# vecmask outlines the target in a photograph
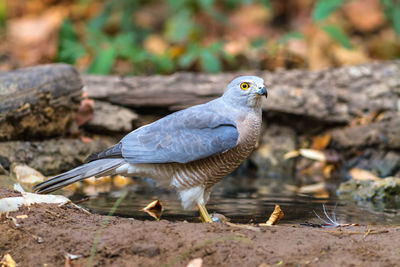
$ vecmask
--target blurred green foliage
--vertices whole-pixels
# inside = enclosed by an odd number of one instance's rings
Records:
[[[177,69],[189,69],[197,63],[201,71],[213,73],[221,71],[222,62],[228,64],[233,62],[233,57],[222,51],[223,41],[219,40],[206,45],[202,43],[206,30],[203,25],[195,21],[195,15],[204,12],[220,23],[226,23],[226,17],[216,7],[216,0],[200,0],[196,1],[184,0],[172,0],[166,1],[168,18],[159,30],[169,44],[179,46],[183,51],[174,58],[167,53],[161,54],[152,53],[144,49],[144,41],[152,32],[135,24],[131,17],[135,10],[145,1],[131,0],[109,0],[104,6],[102,12],[88,22],[85,28],[84,38],[79,38],[70,21],[64,21],[59,33],[59,41],[57,61],[73,64],[81,57],[87,53],[91,54],[93,58],[86,72],[96,74],[108,74],[118,59],[126,60],[134,66],[134,74],[145,73],[169,73]],[[225,8],[231,10],[250,3],[260,2],[267,8],[269,4],[268,0],[226,0],[218,2]],[[115,14],[120,18],[116,32],[111,33],[107,32],[107,25]]]
[[[345,0],[318,0],[314,6],[312,17],[315,22],[319,22],[325,19],[333,12],[338,8],[344,3],[347,1]]]
[[[347,2],[352,0],[318,0],[314,6],[312,17],[314,22],[321,27],[321,29],[329,35],[333,39],[342,45],[345,49],[352,49],[349,39],[345,32],[336,25],[328,25],[323,23],[324,20],[329,17],[330,14],[335,11],[340,7]],[[394,30],[398,37],[400,34],[400,0],[380,0],[381,4],[384,8],[384,12],[386,17],[391,23]]]
[[[237,58],[225,52],[224,48],[224,37],[205,41],[208,29],[206,23],[195,19],[202,15],[214,20],[222,26],[228,23],[227,14],[249,4],[256,3],[262,4],[263,8],[270,9],[271,3],[267,0],[169,0],[165,1],[155,0],[148,1],[142,0],[109,0],[103,4],[102,12],[85,23],[83,35],[82,30],[78,32],[74,24],[70,20],[65,20],[60,28],[57,61],[73,64],[86,56],[90,60],[86,72],[96,74],[107,74],[111,72],[116,63],[123,61],[131,65],[130,74],[170,73],[177,70],[198,70],[211,73],[215,73],[226,69],[235,64]],[[329,21],[329,16],[350,0],[316,0],[312,10],[311,19],[313,23],[343,47],[349,49],[353,47],[347,34],[339,26]],[[153,25],[149,27],[139,26],[131,16],[144,5],[162,5],[165,18],[160,25]],[[400,0],[380,0],[385,12],[386,17],[391,24],[396,34],[400,36]],[[145,47],[149,36],[156,34],[161,37],[167,48],[160,53],[153,52]],[[303,33],[293,31],[289,31],[276,40],[276,47],[286,44],[292,39],[304,39]],[[265,47],[267,38],[263,36],[249,41],[251,47],[255,49]],[[91,0],[80,0],[81,5],[88,5]],[[278,49],[272,48],[269,53],[273,53]]]
[[[383,5],[385,15],[392,24],[393,28],[395,31],[397,36],[399,36],[400,34],[400,1],[398,0],[381,0],[381,4]]]
[[[172,0],[166,1],[168,17],[161,29],[162,34],[169,43],[181,47],[183,51],[174,59],[168,53],[160,54],[152,53],[143,48],[145,40],[152,32],[135,24],[131,17],[142,1],[134,0],[110,0],[104,6],[102,12],[88,22],[85,28],[84,38],[79,39],[70,21],[64,21],[60,30],[57,61],[73,64],[81,57],[87,53],[92,54],[93,58],[86,72],[96,74],[106,74],[110,72],[115,61],[119,59],[126,60],[134,66],[134,73],[168,73],[178,69],[188,69],[197,63],[202,71],[214,73],[221,71],[222,62],[228,63],[234,61],[232,57],[223,52],[222,47],[223,43],[221,39],[205,46],[202,42],[206,29],[194,20],[196,14],[203,12],[222,23],[226,23],[226,17],[217,10],[215,0],[200,0],[196,1],[184,0]],[[223,0],[222,5],[228,9],[235,9],[242,5],[258,2],[262,3],[267,7],[269,3],[265,0]],[[118,29],[112,33],[107,32],[107,25],[115,14],[119,17]]]
[[[4,29],[5,24],[6,24],[7,13],[6,0],[0,0],[0,29]]]
[[[330,14],[338,9],[342,5],[348,1],[346,0],[318,0],[314,6],[312,17],[314,22],[327,34],[334,40],[341,44],[344,48],[348,49],[352,49],[349,38],[343,30],[336,25],[330,24],[324,24],[324,20],[328,18]]]

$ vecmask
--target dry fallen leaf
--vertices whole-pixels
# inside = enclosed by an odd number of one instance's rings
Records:
[[[355,1],[349,1],[343,6],[343,10],[348,20],[352,25],[356,29],[361,32],[370,32],[374,31],[380,27],[385,23],[385,19],[383,10],[379,0],[357,0]]]
[[[297,157],[301,154],[300,153],[298,150],[291,150],[293,151],[289,151],[283,155],[283,157],[285,160]]]
[[[25,184],[33,184],[45,181],[46,177],[36,170],[26,165],[17,165],[13,167],[12,171],[15,175],[18,181]]]
[[[97,178],[93,176],[93,177],[88,178],[82,181],[86,184],[93,185],[98,185],[111,183],[111,176],[105,176],[99,177]]]
[[[16,211],[22,206],[29,206],[36,203],[47,203],[60,204],[69,203],[70,201],[69,199],[63,196],[59,195],[44,195],[25,192],[21,192],[22,196],[20,197],[8,197],[0,199],[0,214],[12,211]]]
[[[269,226],[277,224],[280,219],[284,216],[284,214],[279,205],[277,204],[276,203],[275,208],[265,225]],[[263,223],[262,225],[264,225]]]
[[[57,53],[57,39],[59,28],[65,16],[65,11],[61,8],[51,8],[37,16],[24,16],[7,20],[7,40],[9,40],[11,49],[10,53],[18,59],[20,64],[27,66],[53,61]]]
[[[17,215],[16,218],[19,219],[23,219],[28,218],[28,215],[24,214],[22,215]]]
[[[326,164],[323,168],[323,172],[324,178],[328,179],[331,178],[331,174],[332,174],[335,168],[335,165],[331,164],[327,165]]]
[[[76,191],[80,188],[82,187],[82,183],[80,182],[75,182],[75,183],[68,185],[63,188],[63,190],[71,192],[75,192]]]
[[[321,182],[319,183],[311,184],[302,186],[298,189],[298,193],[304,193],[302,194],[312,193],[319,192],[317,191],[325,190],[325,186],[326,186],[325,182]]]
[[[119,187],[123,187],[131,183],[132,183],[132,179],[130,177],[126,177],[121,175],[115,175],[113,178],[113,182],[114,186]]]
[[[104,183],[106,184],[91,185],[87,185],[83,186],[83,189],[82,189],[85,194],[89,196],[97,196],[102,193],[110,192],[112,187],[111,183]]]
[[[380,181],[381,179],[377,176],[371,172],[369,171],[357,168],[352,168],[349,172],[352,178],[356,180],[367,180]]]
[[[151,216],[157,220],[159,220],[161,216],[164,209],[162,202],[158,200],[155,200],[149,204],[144,208],[139,211],[143,211],[147,213]]]
[[[334,45],[331,49],[332,56],[338,64],[343,65],[352,65],[365,63],[371,60],[363,49],[359,48],[352,49],[350,50],[343,47],[339,45]]]
[[[94,114],[94,110],[95,102],[93,99],[89,99],[85,94],[82,95],[83,99],[84,100],[82,100],[76,116],[76,122],[78,126],[81,126],[93,118]]]
[[[327,134],[315,136],[312,140],[312,143],[310,147],[310,149],[319,150],[324,150],[328,145],[331,139],[331,135],[329,133]]]
[[[15,262],[11,256],[10,254],[6,254],[2,259],[0,262],[0,267],[16,267],[16,263]]]
[[[201,258],[196,258],[194,259],[193,259],[188,263],[186,267],[202,267],[203,261]]]
[[[161,35],[156,34],[152,34],[147,37],[144,42],[144,48],[151,53],[159,55],[165,54],[168,48],[168,44]]]
[[[318,161],[326,161],[326,157],[324,153],[320,151],[312,149],[300,149],[299,151],[300,155],[301,155],[306,158]]]

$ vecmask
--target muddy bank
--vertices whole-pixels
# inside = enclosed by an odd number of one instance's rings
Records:
[[[392,266],[398,263],[400,256],[395,249],[391,249],[394,240],[400,239],[400,227],[364,226],[356,226],[339,229],[311,228],[298,225],[281,225],[270,227],[253,226],[248,229],[241,227],[223,224],[208,224],[160,221],[141,221],[127,218],[111,217],[100,238],[93,262],[95,266],[186,266],[191,259],[201,258],[204,266],[237,266],[244,263],[248,266],[272,266],[280,263],[284,266],[310,265],[317,266],[328,264],[335,266],[344,265],[353,265],[360,266],[367,263],[371,266]],[[90,251],[97,232],[106,216],[89,214],[71,205],[62,206],[43,204],[20,209],[19,211],[10,213],[9,217],[16,218],[17,225],[3,214],[0,219],[0,258],[9,253],[19,266],[86,266],[90,256]],[[73,260],[66,260],[67,253],[81,256]],[[3,197],[12,192],[0,189]]]

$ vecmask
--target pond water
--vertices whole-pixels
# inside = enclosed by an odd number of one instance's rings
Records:
[[[214,187],[207,208],[210,214],[214,212],[222,214],[231,219],[235,223],[265,223],[274,208],[275,204],[279,204],[285,214],[280,223],[298,224],[306,222],[323,223],[315,213],[324,219],[323,205],[325,205],[329,215],[335,214],[339,223],[348,223],[389,225],[400,224],[400,210],[375,210],[370,207],[362,207],[351,201],[338,200],[334,190],[329,192],[329,197],[321,198],[313,197],[312,195],[296,194],[287,189],[287,183],[276,180],[245,177],[234,177],[230,176]],[[120,188],[112,188],[106,192],[100,193],[79,204],[95,213],[107,214],[125,189],[129,193],[116,210],[115,215],[143,220],[152,220],[153,218],[140,210],[152,201],[158,199],[164,204],[164,211],[161,218],[172,221],[181,221],[186,220],[190,222],[200,221],[198,211],[186,211],[182,209],[180,202],[175,192],[159,188],[149,179],[137,179],[134,184]],[[80,190],[68,197],[73,201],[78,201],[89,196]]]

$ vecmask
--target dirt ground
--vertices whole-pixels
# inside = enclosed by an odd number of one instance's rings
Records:
[[[301,266],[305,265],[316,266],[372,266],[396,266],[400,260],[400,252],[397,244],[400,239],[400,226],[393,227],[373,226],[356,226],[339,228],[314,228],[297,225],[280,225],[270,227],[253,225],[204,224],[198,223],[159,221],[142,221],[126,218],[110,217],[109,223],[102,232],[93,261],[94,266],[186,266],[193,258],[201,258],[204,266],[279,266]],[[90,252],[97,232],[106,216],[86,213],[70,204],[60,207],[48,204],[25,206],[18,211],[9,213],[8,218],[3,214],[0,218],[0,258],[9,253],[19,266],[86,266],[90,257]],[[0,188],[0,196],[15,196],[16,194]],[[80,256],[76,259],[66,259],[67,253]]]

